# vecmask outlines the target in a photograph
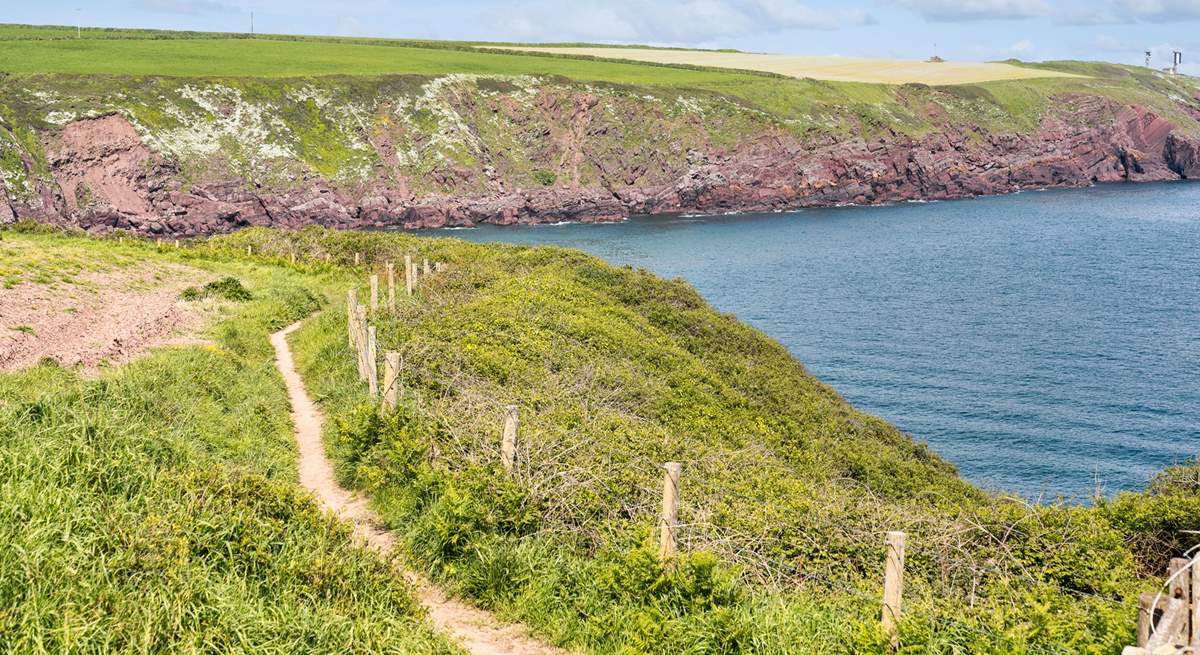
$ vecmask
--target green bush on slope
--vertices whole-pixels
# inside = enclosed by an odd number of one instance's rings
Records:
[[[694,653],[883,652],[877,627],[883,531],[902,528],[910,534],[904,641],[907,651],[938,653],[1114,653],[1133,638],[1136,593],[1153,583],[1139,577],[1152,553],[1135,545],[1144,534],[1127,520],[1150,497],[1130,494],[1128,509],[1033,505],[980,492],[958,478],[952,467],[884,422],[857,412],[808,374],[778,344],[708,307],[689,286],[558,249],[485,246],[384,234],[346,234],[310,229],[295,233],[251,230],[219,241],[270,249],[369,254],[368,261],[401,260],[405,253],[450,263],[450,270],[422,280],[417,299],[376,320],[381,350],[402,353],[403,411],[384,419],[365,398],[346,343],[344,313],[336,308],[309,322],[296,336],[297,362],[328,415],[327,438],[344,481],[368,492],[415,559],[441,579],[481,602],[525,621],[561,642],[598,653]],[[662,461],[683,460],[683,558],[678,569],[663,572],[652,560]],[[510,478],[498,469],[498,443],[503,407],[514,402],[523,410],[518,474]]]
[[[274,369],[267,333],[318,308],[315,295],[273,270],[246,266],[238,269],[261,299],[237,307],[237,315],[215,327],[220,346],[179,348],[159,352],[91,380],[52,364],[0,377],[0,653],[453,653],[442,639],[431,634],[407,586],[383,560],[354,544],[349,529],[326,516],[298,486],[286,395]],[[47,252],[58,248],[57,239],[40,237]],[[96,242],[87,244],[98,251],[115,246]]]

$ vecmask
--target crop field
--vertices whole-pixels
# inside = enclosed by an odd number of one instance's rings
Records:
[[[1071,74],[1055,71],[1033,69],[1005,63],[959,62],[934,63],[925,61],[817,56],[800,56],[731,52],[637,48],[572,47],[533,47],[518,46],[502,48],[529,52],[641,61],[658,64],[684,65],[767,72],[794,77],[846,82],[860,82],[889,84],[922,83],[932,85],[959,84],[1048,77],[1077,77]]]

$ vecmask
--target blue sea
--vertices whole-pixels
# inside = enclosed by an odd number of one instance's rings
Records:
[[[732,313],[783,343],[811,371],[859,408],[887,419],[957,465],[966,478],[985,487],[1045,499],[1061,496],[1076,499],[1143,487],[1156,471],[1194,456],[1200,448],[1200,183],[1177,183],[1037,191],[973,200],[805,210],[783,213],[682,217],[638,217],[616,224],[478,228],[437,233],[473,241],[563,245],[582,249],[612,262],[688,279],[717,309]]]

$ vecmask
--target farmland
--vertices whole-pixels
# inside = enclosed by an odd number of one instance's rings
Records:
[[[932,85],[965,84],[994,81],[1075,76],[1057,71],[1032,69],[1008,63],[942,62],[821,56],[801,56],[674,49],[555,47],[503,46],[514,51],[638,61],[659,64],[694,66],[766,72],[790,77],[845,82],[888,84],[922,83]]]

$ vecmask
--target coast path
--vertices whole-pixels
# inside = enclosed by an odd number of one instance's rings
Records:
[[[276,353],[276,365],[283,377],[291,405],[294,429],[298,447],[300,482],[313,492],[324,506],[352,525],[356,536],[370,548],[384,555],[390,554],[395,546],[395,536],[382,528],[364,498],[340,486],[334,476],[332,466],[325,453],[321,436],[323,417],[306,392],[302,379],[295,367],[287,336],[302,325],[298,322],[270,336]],[[524,626],[502,622],[490,613],[450,598],[430,582],[414,572],[404,570],[403,575],[413,586],[421,603],[426,607],[432,622],[455,642],[473,655],[570,655],[565,651],[545,644],[531,637]]]

